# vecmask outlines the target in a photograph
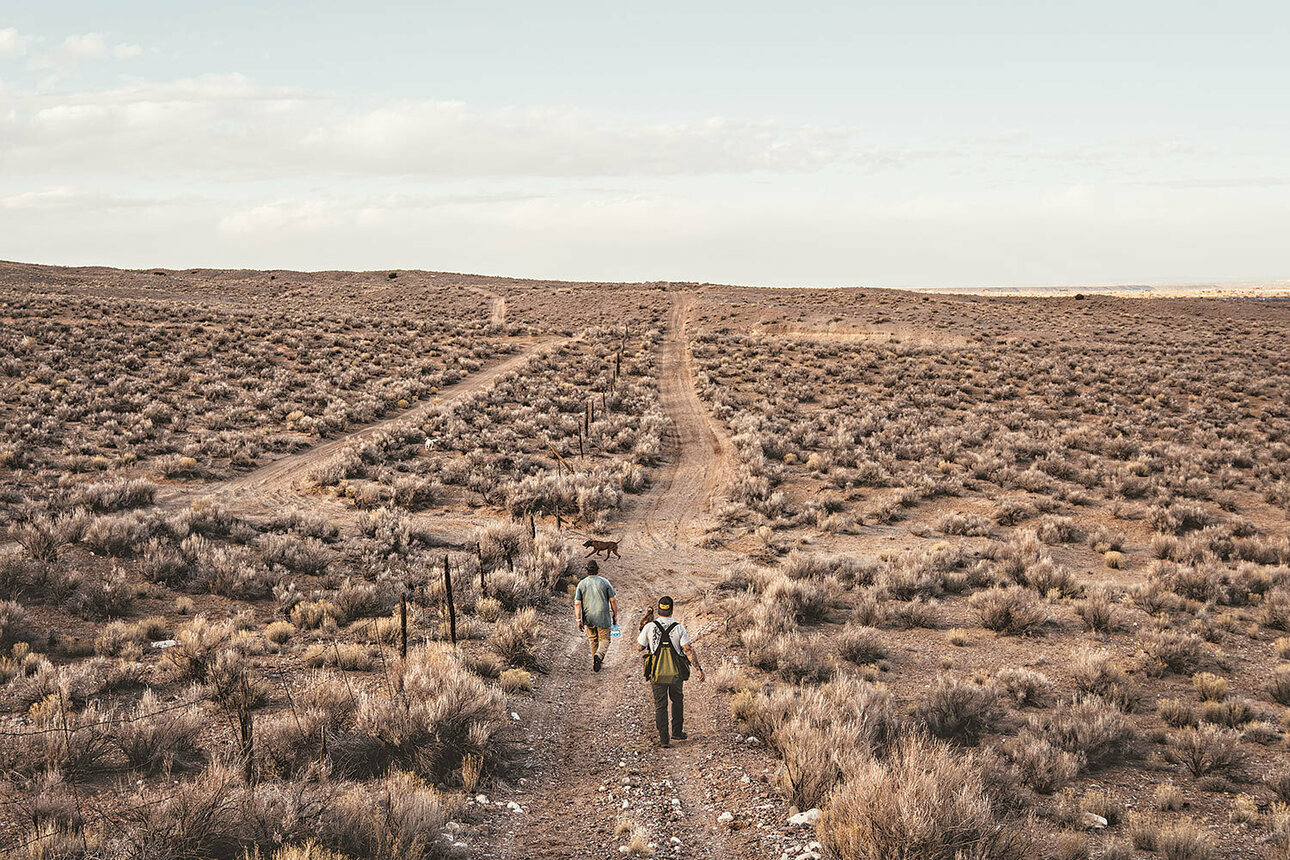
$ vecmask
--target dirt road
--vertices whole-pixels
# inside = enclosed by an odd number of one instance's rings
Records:
[[[613,642],[603,672],[593,674],[586,642],[575,628],[569,595],[558,596],[544,617],[548,658],[547,675],[537,678],[532,699],[515,704],[530,768],[522,783],[493,803],[520,806],[496,809],[475,849],[484,858],[602,858],[617,856],[630,839],[629,823],[635,824],[654,857],[740,858],[759,854],[759,832],[748,819],[779,806],[760,777],[767,763],[761,752],[737,744],[728,729],[729,715],[726,698],[694,680],[685,685],[686,741],[675,741],[671,749],[659,749],[641,663],[633,641],[641,611],[666,592],[676,599],[676,617],[690,629],[705,669],[720,664],[721,650],[715,633],[721,621],[704,613],[703,593],[734,555],[697,547],[705,518],[726,474],[729,446],[696,395],[685,330],[692,297],[682,296],[675,300],[659,356],[661,401],[673,423],[664,465],[655,473],[650,491],[627,510],[616,531],[623,536],[623,560],[601,561],[601,571],[615,585],[624,637]],[[735,815],[733,826],[719,818],[726,810]]]
[[[278,508],[293,501],[300,481],[313,466],[324,463],[347,446],[404,422],[416,419],[431,411],[460,400],[489,387],[501,376],[520,367],[538,352],[562,341],[550,338],[525,342],[517,353],[470,376],[458,383],[446,387],[432,398],[388,418],[365,426],[296,454],[283,457],[254,470],[217,484],[164,487],[157,493],[157,503],[165,508],[181,507],[199,499],[211,499],[238,515],[253,514],[271,508]]]

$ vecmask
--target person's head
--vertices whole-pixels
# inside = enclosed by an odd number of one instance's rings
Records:
[[[593,559],[588,561],[586,565],[585,571],[588,576],[598,575],[598,563]]]
[[[664,596],[659,598],[656,609],[657,615],[664,617],[670,617],[673,612],[673,599],[669,596]]]

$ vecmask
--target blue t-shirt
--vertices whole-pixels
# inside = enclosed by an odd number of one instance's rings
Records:
[[[585,577],[579,584],[575,594],[575,602],[581,602],[584,624],[600,628],[610,628],[612,623],[612,610],[608,600],[615,596],[615,591],[607,579],[598,575]]]

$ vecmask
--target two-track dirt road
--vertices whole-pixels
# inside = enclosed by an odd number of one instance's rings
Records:
[[[616,530],[623,538],[623,560],[601,560],[600,570],[616,587],[623,637],[613,642],[601,674],[592,673],[587,643],[576,629],[569,596],[558,596],[544,616],[548,654],[546,675],[537,680],[532,700],[516,705],[530,767],[524,783],[498,800],[519,804],[522,810],[497,808],[475,848],[482,856],[504,858],[592,858],[617,857],[630,836],[614,833],[620,818],[637,824],[656,857],[737,858],[760,855],[757,830],[732,828],[718,818],[726,810],[744,816],[752,808],[779,805],[757,778],[765,769],[765,755],[733,742],[727,699],[694,679],[686,685],[685,709],[688,738],[666,750],[658,748],[648,690],[633,640],[641,612],[665,592],[676,600],[676,617],[690,629],[705,669],[718,665],[721,650],[714,634],[722,622],[705,611],[704,594],[734,554],[700,548],[703,526],[728,471],[729,444],[697,396],[686,338],[690,296],[675,300],[659,356],[661,401],[673,423],[663,465],[653,474],[651,489],[628,507]]]
[[[763,779],[768,761],[762,751],[738,744],[729,728],[728,699],[694,679],[686,685],[685,719],[689,740],[658,749],[649,695],[633,640],[641,612],[665,593],[676,599],[676,617],[689,628],[705,669],[716,668],[724,651],[716,635],[723,621],[709,612],[704,597],[734,553],[700,547],[705,521],[729,474],[730,444],[696,394],[686,332],[693,296],[676,296],[658,356],[660,401],[671,421],[662,464],[652,471],[649,491],[630,499],[614,529],[622,538],[622,559],[601,560],[601,571],[616,587],[624,636],[612,643],[603,672],[592,673],[586,641],[575,627],[570,595],[557,595],[543,614],[545,673],[535,676],[533,694],[513,697],[517,740],[523,752],[522,773],[497,786],[480,824],[464,832],[472,856],[496,858],[616,858],[631,835],[614,833],[621,818],[633,821],[657,858],[740,858],[765,854],[761,830],[741,826],[757,818],[782,819],[782,803]],[[243,515],[294,506],[322,507],[343,517],[345,507],[334,500],[297,494],[304,474],[352,442],[429,409],[484,389],[542,348],[560,342],[552,339],[538,343],[442,392],[434,401],[212,487],[163,491],[160,503],[175,506],[208,497]],[[476,523],[434,520],[435,528],[467,534]],[[725,810],[737,815],[734,826],[719,818]]]

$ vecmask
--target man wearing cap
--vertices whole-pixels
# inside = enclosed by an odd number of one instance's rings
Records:
[[[688,633],[682,624],[672,619],[673,601],[669,595],[659,598],[654,621],[643,626],[637,641],[639,653],[654,655],[664,644],[664,637],[668,638],[672,647],[678,654],[684,652],[701,683],[704,679],[704,674]],[[670,739],[685,740],[688,736],[683,730],[683,680],[678,680],[672,683],[651,683],[655,709],[656,724],[662,747],[670,747]],[[668,705],[669,699],[671,703],[671,725],[669,733]]]
[[[614,588],[607,579],[598,574],[598,563],[594,559],[587,562],[586,576],[579,584],[575,592],[574,611],[578,629],[586,632],[593,659],[593,672],[600,672],[609,645],[612,625],[617,624],[618,614]]]

